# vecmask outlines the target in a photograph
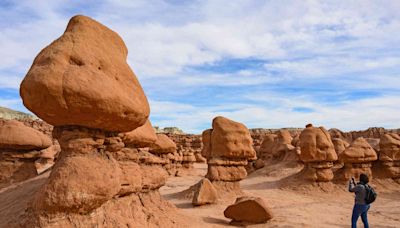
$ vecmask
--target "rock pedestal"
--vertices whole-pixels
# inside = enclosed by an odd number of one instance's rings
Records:
[[[216,186],[221,186],[228,189],[239,189],[239,181],[245,178],[247,174],[245,167],[250,159],[254,159],[256,156],[255,151],[252,146],[252,139],[248,130],[243,124],[233,121],[223,117],[217,117],[213,119],[212,128],[204,131],[202,135],[203,145],[202,155],[207,158],[208,170],[206,177]]]
[[[42,133],[32,128],[26,126],[21,122],[14,120],[0,121],[0,188],[16,182],[19,182],[33,177],[43,172],[49,168],[53,162],[55,153],[51,153],[53,150],[51,139]],[[47,166],[46,167],[38,165],[39,160],[40,161]]]
[[[157,189],[165,184],[168,174],[162,166],[163,160],[151,154],[143,148],[155,140],[153,133],[149,130],[149,105],[140,84],[126,62],[127,50],[121,38],[114,32],[90,18],[83,16],[75,16],[70,21],[63,35],[40,52],[21,85],[21,95],[26,107],[46,121],[54,125],[53,137],[59,140],[61,148],[60,156],[50,176],[37,193],[22,218],[11,226],[38,227],[154,227],[162,226],[174,227],[184,223],[174,206],[162,200]],[[130,132],[143,125],[137,132]]]
[[[387,133],[382,136],[380,140],[380,145],[379,143],[380,150],[379,161],[381,162],[385,177],[393,178],[397,179],[400,178],[400,135],[393,133]]]
[[[339,179],[348,180],[352,177],[358,177],[362,173],[367,174],[371,179],[372,175],[371,169],[373,161],[377,160],[377,155],[375,151],[368,143],[364,138],[360,137],[353,141],[339,156],[339,160],[344,163],[344,167],[334,175]]]
[[[305,164],[305,167],[302,172],[303,177],[311,181],[324,182],[329,181],[333,179],[333,173],[331,168],[333,167],[333,162],[337,160],[338,157],[334,149],[334,146],[331,140],[329,133],[322,127],[317,128],[313,126],[309,123],[301,133],[299,138],[301,151],[300,158]]]

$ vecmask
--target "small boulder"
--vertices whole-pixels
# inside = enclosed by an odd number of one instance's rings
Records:
[[[210,181],[206,178],[204,178],[197,184],[192,203],[194,206],[198,206],[202,205],[215,203],[217,201],[218,195],[216,190]]]
[[[225,217],[232,219],[232,223],[251,223],[255,224],[260,223],[265,223],[273,217],[271,210],[267,206],[265,202],[262,198],[257,197],[239,197],[234,204],[227,207],[224,212]]]

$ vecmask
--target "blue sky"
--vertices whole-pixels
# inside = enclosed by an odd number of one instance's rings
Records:
[[[144,0],[84,1],[80,3],[73,1],[12,1],[2,0],[0,6],[0,105],[27,112],[23,106],[18,93],[19,85],[36,55],[40,50],[62,34],[70,17],[77,14],[89,15],[119,33],[129,48],[128,62],[138,77],[150,102],[152,124],[160,126],[178,126],[187,132],[198,133],[210,127],[212,118],[219,114],[244,123],[250,128],[302,127],[309,122],[329,128],[335,127],[345,130],[365,129],[371,126],[380,126],[388,128],[400,128],[400,114],[400,1],[394,0],[307,1],[293,0],[271,1],[195,1],[173,0],[168,1]]]

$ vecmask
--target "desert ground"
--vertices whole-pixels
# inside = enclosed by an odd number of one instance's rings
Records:
[[[263,198],[271,208],[275,217],[266,224],[249,225],[248,227],[349,227],[354,198],[353,194],[348,192],[346,184],[317,184],[306,186],[283,186],[283,180],[299,171],[301,167],[288,168],[283,164],[267,164],[267,166],[252,173],[240,183],[244,194]],[[214,204],[197,207],[191,205],[192,198],[186,198],[180,193],[196,183],[203,178],[207,171],[207,164],[196,163],[191,174],[180,177],[170,177],[165,185],[160,190],[163,198],[176,205],[179,210],[191,220],[191,227],[230,227],[230,219],[225,218],[223,212],[226,207],[235,201],[235,196],[225,198]],[[368,214],[371,227],[384,228],[394,228],[400,226],[400,184],[390,180],[375,180],[372,184],[378,192],[379,198],[373,204]],[[26,206],[27,202],[50,174],[46,173],[33,179],[0,190],[0,227],[5,227],[8,218],[12,218],[21,213]],[[362,227],[361,218],[357,224]]]

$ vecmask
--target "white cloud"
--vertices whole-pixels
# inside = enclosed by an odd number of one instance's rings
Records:
[[[126,42],[129,50],[128,61],[145,87],[155,91],[150,95],[152,114],[160,126],[178,126],[187,131],[197,132],[206,126],[215,115],[225,115],[254,127],[276,127],[303,126],[308,122],[347,129],[365,128],[369,126],[383,126],[396,127],[400,114],[395,104],[399,98],[400,47],[400,2],[395,0],[374,1],[370,0],[334,1],[296,1],[292,0],[272,1],[184,1],[179,3],[157,0],[72,2],[68,1],[25,1],[13,1],[13,7],[0,10],[0,15],[7,19],[7,23],[0,21],[0,89],[9,88],[17,89],[35,56],[41,49],[62,34],[69,17],[75,14],[88,14],[118,32]],[[328,84],[339,90],[371,90],[379,93],[381,97],[342,101],[337,105],[325,104],[314,100],[308,90],[314,90],[314,80],[323,85]],[[248,59],[265,60],[264,69],[250,67],[229,73],[214,70],[205,72],[191,67],[220,62],[227,59]],[[201,102],[192,99],[192,104],[184,103],[180,95],[195,96],[201,88],[210,88],[210,92],[219,92],[221,97],[230,96],[217,89],[228,86],[248,92],[249,96],[230,97],[206,106]],[[268,92],[272,85],[277,87],[296,86],[304,91],[294,97],[284,91],[278,93]],[[306,113],[292,112],[295,107],[312,108],[316,112]],[[0,105],[17,106],[15,101],[0,100]],[[175,93],[166,101],[165,93]],[[251,91],[258,85],[257,91]]]

